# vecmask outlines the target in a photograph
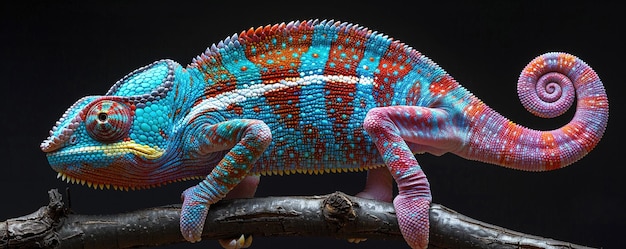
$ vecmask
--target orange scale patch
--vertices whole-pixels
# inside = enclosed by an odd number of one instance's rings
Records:
[[[374,86],[374,91],[378,97],[378,102],[382,104],[390,104],[394,94],[393,88],[398,80],[402,78],[412,70],[412,65],[410,64],[410,60],[405,47],[397,43],[392,43],[380,60],[375,75],[377,79]]]
[[[278,115],[281,119],[281,123],[285,125],[285,127],[290,128],[299,128],[300,115],[300,108],[296,105],[298,105],[301,93],[300,88],[293,87],[280,90],[266,92],[265,97],[268,104],[273,110],[274,114]]]
[[[522,74],[530,76],[535,76],[535,77],[542,74],[542,72],[538,70],[545,68],[545,63],[546,63],[543,57],[539,57],[530,62],[528,66],[524,68]]]
[[[260,67],[261,79],[281,77],[295,77],[299,75],[297,70],[301,64],[300,58],[302,54],[306,52],[310,46],[313,30],[302,30],[289,36],[285,36],[278,34],[263,36],[256,41],[247,45],[245,50],[246,57],[252,62]]]
[[[568,54],[559,54],[558,58],[557,59],[557,64],[558,68],[565,70],[563,71],[561,72],[569,72],[571,69],[576,63],[576,57],[573,56]]]
[[[546,170],[552,170],[560,168],[561,164],[560,157],[559,158],[560,152],[558,145],[556,144],[554,136],[549,132],[542,132],[541,136],[541,140],[542,140],[545,146],[543,160],[545,164]]]
[[[348,75],[356,75],[356,69],[363,56],[366,41],[363,36],[356,34],[353,30],[346,33],[340,31],[335,41],[331,45],[329,53],[329,57],[325,66],[327,71],[335,72],[339,72],[339,74]]]
[[[449,93],[449,92],[457,87],[458,87],[458,83],[450,76],[448,75],[444,75],[444,76],[440,78],[436,81],[432,82],[429,89],[432,95],[445,95]]]

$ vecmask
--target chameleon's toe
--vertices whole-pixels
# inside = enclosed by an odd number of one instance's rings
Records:
[[[430,201],[425,198],[411,198],[399,195],[394,200],[394,205],[396,212],[398,221],[402,235],[411,248],[418,249],[422,249],[427,248],[429,240],[429,215]]]
[[[209,206],[205,201],[203,201],[194,194],[193,186],[182,193],[183,203],[181,212],[180,223],[180,229],[183,236],[187,241],[192,242],[196,242],[200,241],[206,216],[208,212]]]
[[[222,239],[218,240],[221,246],[226,249],[234,249],[247,248],[251,246],[252,242],[252,235],[246,237],[242,234],[239,238],[235,239]]]
[[[367,238],[348,238],[348,240],[347,238],[348,242],[357,244],[361,242],[363,242],[367,240]]]

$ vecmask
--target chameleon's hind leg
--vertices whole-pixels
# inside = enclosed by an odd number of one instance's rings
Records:
[[[229,150],[204,180],[197,185],[186,189],[182,195],[183,201],[180,224],[181,232],[184,238],[192,243],[200,240],[209,205],[221,200],[237,185],[246,178],[253,165],[271,143],[271,131],[265,123],[259,120],[245,119],[240,119],[221,122],[216,124],[203,124],[196,126],[194,130],[186,131],[188,135],[185,147],[189,152],[190,157],[202,157],[218,151]]]
[[[253,198],[254,197],[256,190],[260,181],[260,176],[256,175],[252,176],[248,176],[246,177],[230,191],[229,190],[228,194],[223,198],[226,199]]]
[[[379,167],[372,169],[368,170],[366,183],[364,190],[355,195],[362,198],[377,200],[385,202],[391,202],[393,195],[393,179],[390,174],[388,169],[385,167]],[[349,238],[348,241],[354,243],[359,243],[367,240],[367,238]]]
[[[364,189],[359,193],[356,196],[368,199],[371,199],[386,202],[391,202],[393,195],[393,180],[388,170],[385,166],[372,169],[368,170],[366,183]]]
[[[369,111],[364,121],[363,127],[376,145],[387,167],[398,186],[398,194],[393,201],[401,231],[407,243],[413,248],[426,248],[428,244],[429,222],[429,208],[432,199],[428,180],[414,156],[413,148],[430,148],[438,150],[446,150],[456,146],[456,132],[452,125],[449,125],[449,115],[443,110],[430,108],[410,106],[394,106],[388,107],[375,108]]]

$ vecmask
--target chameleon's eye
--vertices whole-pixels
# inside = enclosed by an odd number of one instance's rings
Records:
[[[127,135],[131,125],[132,119],[130,108],[125,104],[110,100],[101,100],[100,102],[94,103],[87,113],[85,122],[87,131],[90,136],[95,139],[102,142],[114,142],[121,139]]]
[[[108,117],[108,114],[105,112],[102,112],[98,113],[98,120],[101,122],[106,122]]]

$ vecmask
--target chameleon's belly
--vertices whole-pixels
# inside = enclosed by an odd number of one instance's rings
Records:
[[[254,171],[258,173],[304,172],[317,172],[368,168],[382,163],[380,156],[370,138],[362,128],[362,124],[368,110],[376,106],[372,92],[372,80],[354,77],[339,78],[317,75],[312,77],[308,81],[265,92],[261,98],[251,98],[231,107],[232,114],[239,117],[263,120],[272,130],[272,143],[257,163]]]

